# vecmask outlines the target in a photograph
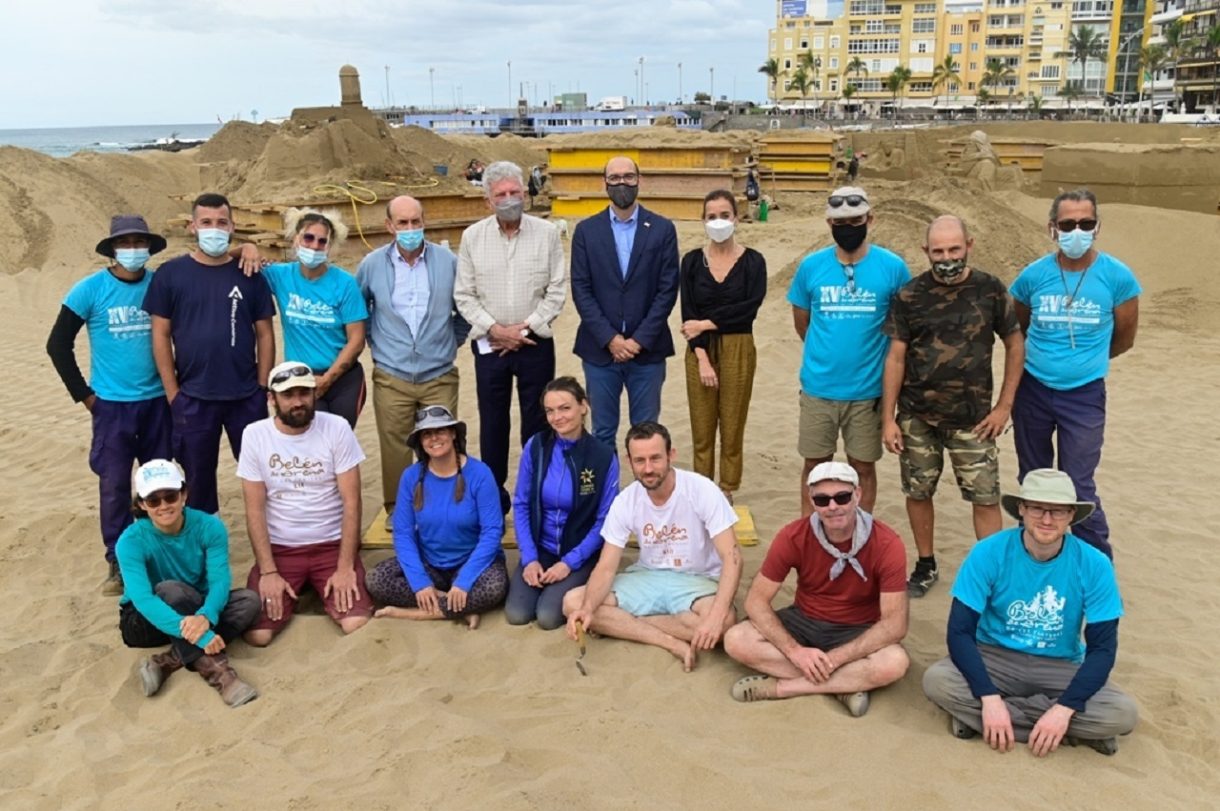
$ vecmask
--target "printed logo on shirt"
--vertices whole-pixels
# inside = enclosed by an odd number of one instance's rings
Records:
[[[236,327],[238,304],[239,301],[243,300],[243,295],[236,284],[227,296],[231,299],[230,329],[231,347],[235,347],[236,343]]]
[[[140,337],[144,334],[151,332],[151,317],[145,311],[134,305],[107,307],[108,324],[107,330],[114,339],[125,340]]]
[[[1066,598],[1060,597],[1052,585],[1048,585],[1029,601],[1019,600],[1010,603],[1007,610],[1007,629],[1015,638],[1020,640],[1027,646],[1040,648],[1053,647],[1061,636],[1064,628],[1063,610],[1066,604]]]
[[[1072,302],[1069,296],[1061,294],[1039,296],[1039,303],[1035,317],[1039,323],[1051,329],[1067,329],[1069,324],[1074,325],[1097,326],[1101,324],[1102,306],[1090,299],[1082,297]]]
[[[325,475],[325,465],[320,459],[304,458],[295,455],[289,458],[283,457],[277,453],[273,453],[268,460],[267,466],[271,477],[289,482],[293,488],[304,489],[309,479]]]
[[[848,319],[866,317],[875,314],[878,308],[878,298],[876,293],[862,288],[850,288],[846,285],[828,285],[819,287],[819,312],[833,319]]]
[[[595,491],[595,475],[593,470],[587,468],[580,471],[579,477],[580,479],[580,485],[578,493],[581,496],[586,496],[593,495]]]
[[[286,318],[306,321],[329,325],[336,324],[335,309],[328,304],[304,297],[296,293],[290,293],[285,311]]]

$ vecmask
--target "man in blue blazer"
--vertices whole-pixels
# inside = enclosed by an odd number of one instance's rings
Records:
[[[606,210],[580,222],[574,231],[571,258],[571,294],[581,319],[573,351],[581,358],[593,414],[593,434],[614,448],[620,417],[620,400],[623,387],[627,389],[631,424],[659,420],[666,358],[675,353],[668,318],[677,298],[679,283],[679,258],[676,231],[671,221],[643,208],[636,202],[640,179],[639,168],[630,157],[612,157],[604,171],[607,194],[611,202]]]

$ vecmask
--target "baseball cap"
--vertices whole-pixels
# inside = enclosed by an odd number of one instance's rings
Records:
[[[162,490],[180,490],[185,484],[184,476],[180,467],[172,461],[161,459],[153,459],[139,467],[135,474],[135,488],[139,498],[146,498],[153,493]]]
[[[867,195],[863,188],[851,186],[837,188],[828,198],[825,216],[828,220],[849,219],[866,214],[871,210]]]
[[[272,368],[268,378],[268,388],[275,392],[283,392],[292,388],[299,387],[316,388],[316,380],[310,368],[299,361],[287,361]]]
[[[859,486],[859,478],[855,469],[848,464],[841,462],[832,461],[819,464],[811,471],[807,480],[807,485],[811,486],[826,480],[837,481],[848,483],[854,487]]]

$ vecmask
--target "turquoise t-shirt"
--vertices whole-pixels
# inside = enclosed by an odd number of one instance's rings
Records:
[[[1010,291],[1014,299],[1030,309],[1030,323],[1026,338],[1026,370],[1051,389],[1066,391],[1105,377],[1108,371],[1110,345],[1114,327],[1114,308],[1141,294],[1141,288],[1131,270],[1120,261],[1104,253],[1100,253],[1087,271],[1061,273],[1055,254],[1049,254],[1026,267],[1012,284]]]
[[[132,402],[164,396],[164,390],[154,362],[151,338],[151,316],[141,307],[144,297],[154,274],[147,269],[140,280],[131,282],[119,280],[108,270],[103,268],[86,277],[73,286],[63,301],[64,305],[85,321],[90,343],[90,385],[99,398],[119,402]]]
[[[1066,535],[1061,553],[1049,561],[1037,562],[1024,548],[1021,527],[1009,528],[979,541],[966,556],[954,583],[951,595],[981,615],[976,636],[978,642],[1028,654],[1082,662],[1085,651],[1082,635],[1084,624],[1116,620],[1124,614],[1113,566],[1103,553],[1070,534]]]
[[[809,396],[838,401],[873,400],[881,396],[883,363],[889,347],[889,339],[882,331],[892,298],[911,278],[904,260],[889,250],[872,245],[861,262],[854,265],[852,280],[831,245],[803,259],[790,286],[787,299],[794,306],[810,311],[810,324],[805,338],[800,380],[802,390]]]
[[[345,324],[368,319],[367,306],[354,277],[341,268],[332,265],[315,281],[302,276],[300,262],[270,264],[262,271],[276,298],[280,313],[285,347],[284,360],[300,361],[316,371],[324,371],[332,365],[347,341]]]

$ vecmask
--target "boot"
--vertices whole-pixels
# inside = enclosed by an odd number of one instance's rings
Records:
[[[175,651],[171,648],[167,653],[158,654],[145,658],[141,663],[138,670],[138,674],[141,680],[145,696],[149,698],[158,692],[167,678],[174,672],[183,667],[183,663]]]
[[[101,593],[105,596],[121,596],[124,592],[124,585],[121,573],[117,562],[111,561],[108,565],[109,567],[108,576],[101,586]]]
[[[229,663],[227,655],[223,653],[213,655],[202,655],[195,661],[195,669],[205,681],[219,692],[227,705],[235,708],[255,699],[258,695],[257,690],[245,682],[241,680]]]

